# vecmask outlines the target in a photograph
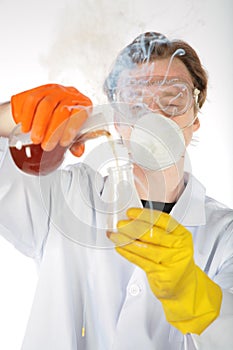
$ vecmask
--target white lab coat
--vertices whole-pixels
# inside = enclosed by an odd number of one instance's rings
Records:
[[[58,171],[49,176],[40,178],[24,175],[16,170],[11,160],[6,155],[0,170],[0,231],[18,250],[34,259],[40,265],[39,280],[23,344],[21,350],[169,350],[192,349],[215,350],[233,350],[233,211],[205,196],[205,188],[193,177],[187,174],[187,185],[178,202],[170,213],[192,232],[195,250],[195,261],[223,290],[223,301],[220,316],[200,336],[191,334],[184,336],[166,321],[161,304],[150,290],[145,273],[115,252],[105,234],[101,200],[99,201],[98,192],[102,191],[104,184],[100,177],[96,182],[96,177],[89,168],[81,164],[69,170]],[[86,329],[85,336],[82,337],[82,327]],[[93,206],[97,206],[97,211],[93,210]]]

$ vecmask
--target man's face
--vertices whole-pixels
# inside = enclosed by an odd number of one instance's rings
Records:
[[[170,118],[179,125],[180,129],[185,128],[183,132],[186,144],[187,146],[190,142],[193,134],[199,127],[199,120],[197,119],[192,123],[195,117],[194,108],[195,101],[194,98],[194,88],[190,74],[183,62],[177,58],[174,58],[171,63],[170,58],[153,61],[153,62],[140,64],[134,69],[125,70],[120,74],[117,86],[117,101],[130,104],[137,112],[137,108],[145,107],[152,111],[160,114],[167,118]]]

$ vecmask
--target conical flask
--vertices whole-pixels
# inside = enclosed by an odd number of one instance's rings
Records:
[[[24,134],[21,130],[21,124],[16,125],[9,138],[9,145],[10,153],[15,164],[20,170],[28,174],[40,176],[41,175],[47,175],[62,165],[67,155],[67,151],[71,148],[74,143],[81,143],[98,138],[102,136],[107,137],[111,135],[108,129],[111,122],[111,111],[110,106],[101,106],[97,108],[87,108],[86,112],[88,115],[87,121],[80,127],[78,120],[78,113],[73,115],[70,118],[70,123],[73,127],[70,131],[74,136],[72,143],[66,147],[60,146],[59,141],[53,150],[49,151],[44,151],[41,146],[41,144],[34,144],[32,141],[30,132]],[[67,121],[65,120],[54,132],[54,136],[60,129],[62,130]]]

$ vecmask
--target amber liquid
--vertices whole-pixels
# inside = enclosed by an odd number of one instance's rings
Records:
[[[58,145],[51,151],[44,151],[39,143],[38,145],[32,144],[22,146],[20,150],[11,146],[10,149],[11,155],[17,167],[26,173],[34,175],[46,175],[56,169],[62,164],[66,150],[67,149]]]
[[[9,147],[12,157],[17,167],[26,173],[34,175],[46,175],[51,172],[55,170],[62,164],[64,159],[65,153],[67,149],[63,147],[58,144],[52,151],[44,151],[39,143],[38,145],[33,144],[23,145],[20,149],[13,146]],[[82,135],[74,140],[74,143],[84,143],[89,140],[104,136],[108,137],[112,134],[105,130],[97,130],[95,131],[87,132]]]
[[[109,131],[100,129],[102,130],[98,130],[87,132],[76,138],[74,142],[83,143],[84,143],[89,140],[104,136],[109,137],[111,136],[111,133]]]

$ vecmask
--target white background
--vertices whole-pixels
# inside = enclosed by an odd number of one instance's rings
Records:
[[[96,104],[105,102],[101,89],[102,81],[118,51],[142,31],[158,31],[172,38],[180,38],[188,41],[196,50],[209,74],[209,89],[208,100],[200,116],[201,128],[198,135],[199,143],[189,149],[194,174],[208,187],[206,193],[233,208],[233,172],[231,152],[233,147],[232,86],[233,69],[232,26],[233,1],[229,0],[162,0],[140,0],[38,0],[0,0],[0,101],[8,100],[13,94],[38,85],[53,82],[73,85],[91,97]],[[21,255],[0,237],[0,349],[9,350],[19,350],[29,314],[37,279],[35,267],[30,259]]]

